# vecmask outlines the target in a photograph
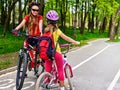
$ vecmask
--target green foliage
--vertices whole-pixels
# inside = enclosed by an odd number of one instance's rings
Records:
[[[5,38],[3,39],[4,38],[0,38],[0,54],[4,54],[18,51],[23,45],[23,43],[24,37],[18,37],[14,36],[9,32],[7,32],[7,34]],[[99,38],[103,38],[107,37],[107,32],[104,33],[99,35],[98,33],[98,29],[97,31],[96,29],[94,33],[89,33],[87,29],[85,31],[84,35],[82,35],[81,36],[80,31],[81,30],[77,29],[76,40],[81,42],[81,44],[82,44],[86,43],[83,41]],[[65,33],[66,35],[74,39],[75,39],[74,35],[74,31],[71,27],[71,30],[70,28],[66,28]],[[60,43],[68,43],[68,42],[62,39],[60,39]],[[0,33],[1,35],[1,31]]]
[[[95,2],[97,5],[97,9],[96,13],[98,11],[101,16],[101,21],[103,17],[106,16],[109,18],[113,13],[114,16],[114,12],[115,13],[117,8],[119,4],[114,0],[96,0],[96,2]]]
[[[120,4],[120,0],[115,0],[116,2]]]
[[[86,29],[84,35],[82,35],[80,34],[80,30],[79,29],[75,30],[77,31],[76,34],[76,40],[81,42],[81,45],[83,45],[87,42],[86,41],[99,38],[108,38],[108,33],[107,29],[106,32],[100,34],[98,33],[99,31],[98,30],[94,30],[94,33],[87,32],[89,31]],[[74,39],[75,39],[74,35],[72,34],[74,34],[74,30],[72,29],[67,28],[65,34],[70,37]],[[68,43],[68,42],[62,39],[60,39],[60,43]],[[63,31],[63,30],[62,29],[62,31]]]

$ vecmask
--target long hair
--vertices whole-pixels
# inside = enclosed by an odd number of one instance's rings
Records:
[[[39,25],[38,20],[38,16],[33,16],[31,12],[28,14],[28,18],[29,18],[27,23],[26,24],[27,29],[28,29],[29,34],[33,34],[32,33],[37,31]],[[35,31],[33,31],[33,24],[35,27]]]
[[[54,31],[58,29],[58,28],[57,24],[48,24],[44,30],[44,32],[49,32],[53,33]]]

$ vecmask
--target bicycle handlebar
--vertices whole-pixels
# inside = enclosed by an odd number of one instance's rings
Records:
[[[69,44],[62,44],[60,45],[61,49],[63,47],[69,47],[71,45]]]
[[[33,36],[26,33],[18,33],[18,36],[25,36],[26,38],[30,38],[39,39],[40,38],[39,34],[38,36]]]
[[[66,48],[66,50],[61,53],[64,55],[67,53],[68,53],[68,52],[70,48],[70,45],[72,44],[61,44],[60,47],[62,48]]]

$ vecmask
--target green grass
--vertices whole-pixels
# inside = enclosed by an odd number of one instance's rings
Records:
[[[6,60],[8,61],[4,61],[0,62],[0,70],[3,69],[5,69],[11,65],[11,60]]]
[[[88,41],[100,38],[107,38],[108,36],[108,31],[104,32],[106,33],[98,34],[98,30],[94,30],[94,33],[91,33],[87,31],[89,30],[85,30],[84,35],[81,35],[79,29],[77,29],[76,32],[77,33],[76,36],[76,40],[81,42],[81,44],[82,46],[86,44]],[[74,39],[73,33],[74,33],[73,29],[67,29],[65,34]],[[61,39],[60,42],[62,43],[64,43],[67,42]]]
[[[13,35],[10,31],[6,33],[6,37],[4,38],[1,37],[2,33],[2,28],[0,28],[0,54],[5,54],[18,51],[19,50],[22,45],[23,47],[23,43],[24,37],[17,37]]]

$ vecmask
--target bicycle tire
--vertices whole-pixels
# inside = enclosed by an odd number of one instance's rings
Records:
[[[38,65],[37,59],[38,53],[36,51],[35,55],[34,68],[34,72],[37,78],[38,77],[39,77],[40,74],[44,72],[44,66],[42,64],[42,60]]]
[[[44,86],[46,85],[46,81],[44,80],[46,76],[47,77],[52,78],[51,74],[47,72],[43,72],[38,78],[36,82],[35,89],[36,90],[40,90],[45,89],[46,90],[46,88]]]
[[[71,70],[70,65],[66,64],[65,69],[66,78],[68,85],[69,86],[64,86],[69,90],[73,90],[73,86],[71,80],[71,72],[70,68]]]
[[[37,53],[35,53],[35,57],[34,64],[34,71],[36,75],[38,73],[37,64]]]
[[[25,76],[27,69],[27,53],[25,51],[24,53],[18,56],[18,65],[17,70],[16,83],[16,90],[21,90],[22,87],[24,82]]]

